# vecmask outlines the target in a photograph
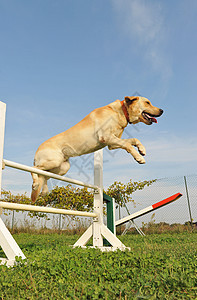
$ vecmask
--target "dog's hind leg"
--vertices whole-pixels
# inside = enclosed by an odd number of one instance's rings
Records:
[[[48,191],[47,182],[48,177],[47,177],[33,173],[31,173],[33,181],[32,188],[31,199],[34,204],[42,189],[42,194],[45,195],[46,195]],[[48,170],[48,168],[52,167],[57,164],[55,163],[57,162],[45,162],[45,163],[38,165],[34,166],[35,169],[44,170]]]
[[[38,174],[32,173],[31,173],[33,181],[32,188],[32,190],[37,190],[39,186]]]
[[[47,180],[50,178],[48,177],[44,177],[44,181],[42,189],[41,195],[44,196],[48,193],[49,189],[48,191]]]
[[[70,168],[70,164],[68,160],[66,161],[65,161],[60,165],[60,169],[58,173],[60,176],[61,174],[61,176],[66,174]]]
[[[69,161],[64,161],[62,155],[58,155],[56,152],[50,159],[42,159],[42,157],[37,156],[34,161],[35,168],[42,170],[48,171],[57,174],[62,175],[66,174],[70,167],[70,165]],[[46,177],[32,173],[32,175],[33,181],[31,199],[34,204],[42,188],[42,193],[43,195],[47,194],[48,190],[47,183],[48,177]]]
[[[45,177],[41,175],[33,174],[32,173],[33,181],[32,189],[31,198],[33,203],[35,203],[36,200],[39,195],[44,183],[45,179]],[[36,175],[38,176],[33,176]]]
[[[55,174],[61,175],[61,176],[66,174],[70,168],[70,164],[68,160],[66,161],[64,161],[57,167],[49,170],[49,172],[51,172]]]
[[[67,173],[70,167],[70,165],[69,161],[66,161],[62,163],[59,168],[57,168],[50,170],[49,171],[55,174],[61,175],[61,176]],[[44,177],[44,179],[41,195],[44,196],[45,196],[48,192],[47,180],[51,177]]]
[[[38,152],[40,153],[36,154],[34,161],[34,168],[37,169],[52,172],[55,170],[61,169],[60,168],[60,167],[63,161],[63,156],[53,152],[52,151],[53,156],[52,154],[50,158],[46,159],[43,153],[44,152]],[[33,203],[35,203],[36,200],[42,188],[43,188],[43,192],[44,196],[48,191],[47,182],[48,177],[46,177],[32,173],[33,184],[32,185],[32,191],[31,198]],[[53,172],[55,173],[56,173],[55,171]]]

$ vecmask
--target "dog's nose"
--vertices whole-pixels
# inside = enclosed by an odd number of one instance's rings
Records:
[[[160,115],[164,114],[163,113],[163,110],[161,108],[160,110]]]

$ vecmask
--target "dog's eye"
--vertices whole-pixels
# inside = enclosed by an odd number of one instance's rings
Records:
[[[150,105],[150,102],[148,101],[146,101],[146,104]]]

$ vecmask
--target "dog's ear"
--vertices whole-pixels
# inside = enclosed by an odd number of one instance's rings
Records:
[[[125,103],[129,106],[132,102],[133,104],[133,101],[135,101],[139,99],[140,98],[136,96],[128,97],[130,96],[126,96],[124,100],[127,102]]]

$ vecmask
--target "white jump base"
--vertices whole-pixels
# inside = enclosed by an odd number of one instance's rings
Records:
[[[85,247],[92,236],[93,238],[93,248],[97,248],[103,251],[116,250],[118,249],[123,250],[128,249],[104,224],[103,219],[103,151],[101,150],[94,153],[94,185],[89,184],[81,181],[58,175],[31,167],[3,159],[4,136],[6,104],[0,101],[0,190],[1,192],[2,170],[3,162],[5,166],[29,172],[38,174],[58,180],[90,188],[94,190],[94,209],[93,213],[89,212],[59,209],[48,207],[44,207],[11,203],[0,201],[0,214],[2,213],[2,209],[11,209],[31,211],[51,213],[71,215],[84,216],[93,218],[93,223],[78,240],[72,247]],[[26,258],[22,251],[6,227],[2,219],[0,217],[0,244],[7,258],[0,258],[0,264],[5,264],[8,266],[13,266],[16,262],[16,257]],[[103,237],[111,244],[111,247],[103,247]]]

